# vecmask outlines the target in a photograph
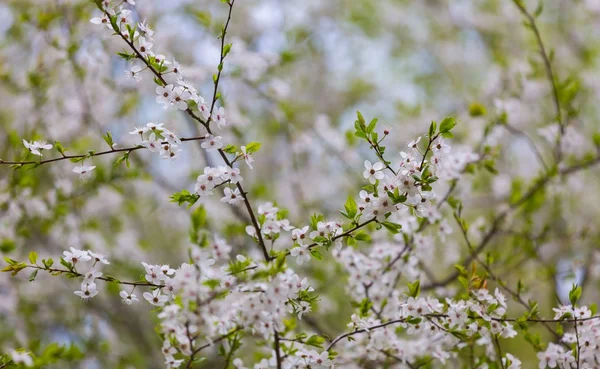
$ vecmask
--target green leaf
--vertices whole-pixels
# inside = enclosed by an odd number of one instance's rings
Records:
[[[360,131],[356,131],[355,134],[355,136],[365,139],[367,138],[366,134],[364,133],[366,132]]]
[[[66,261],[65,259],[61,257],[60,260],[60,264],[62,265],[69,270],[72,270],[73,267],[71,263]]]
[[[410,297],[417,298],[420,293],[420,280],[415,280],[417,281],[408,284],[408,288],[409,288],[408,294]]]
[[[455,119],[451,117],[446,117],[440,124],[440,133],[449,132],[456,126],[456,122]]]
[[[4,253],[8,253],[12,251],[16,248],[16,244],[14,240],[6,238],[1,241],[0,242],[0,252]]]
[[[192,10],[193,14],[196,18],[198,22],[199,23],[206,28],[210,27],[211,21],[211,14],[208,12],[201,11],[197,10]]]
[[[359,313],[361,317],[363,317],[367,316],[369,312],[373,305],[370,299],[366,298],[362,300],[360,304],[360,308]]]
[[[436,132],[437,127],[437,123],[434,121],[432,121],[429,128],[428,135],[430,138],[434,136]]]
[[[469,105],[469,114],[471,117],[475,117],[482,116],[486,114],[486,108],[478,102],[474,102]]]
[[[175,202],[179,205],[186,203],[190,204],[187,206],[190,207],[196,203],[200,197],[198,194],[193,194],[186,190],[181,190],[183,191],[175,193],[170,197],[171,201],[171,202]]]
[[[370,134],[371,133],[373,132],[375,128],[377,123],[377,119],[375,117],[369,124],[366,129],[366,133]],[[374,140],[376,141],[377,139],[375,138]]]
[[[592,137],[594,144],[596,147],[600,147],[600,132],[595,132]]]
[[[122,163],[125,162],[127,167],[129,167],[129,152],[126,152],[123,156],[119,158],[115,161],[114,166],[117,166]]]
[[[35,279],[37,275],[39,270],[37,269],[36,269],[30,274],[29,281],[29,282],[33,282]]]
[[[360,125],[363,129],[361,130],[364,130],[365,125],[366,127],[366,122],[364,118],[360,112],[358,111],[357,110],[357,115],[358,121]]]
[[[117,55],[123,59],[127,61],[129,61],[136,58],[136,55],[132,53],[131,54],[126,52],[117,52]]]
[[[109,16],[111,25],[114,31],[118,34],[120,34],[119,25],[118,27],[117,20],[118,16],[116,15],[111,15],[113,16]]]
[[[310,250],[311,255],[314,257],[318,260],[323,260],[323,258],[319,251],[314,248]]]
[[[250,154],[257,152],[260,149],[261,145],[261,143],[257,142],[251,142],[246,145],[246,151],[249,155]]]
[[[353,197],[351,196],[352,195],[348,196],[347,200],[344,206],[349,219],[353,219],[356,215],[358,210],[357,205]]]
[[[35,265],[37,260],[38,255],[37,254],[35,251],[31,251],[29,254],[29,261],[33,264]]]
[[[239,152],[238,148],[236,146],[229,144],[222,149],[222,150],[227,153],[230,154],[236,154],[234,153]]]
[[[569,293],[569,300],[573,306],[575,306],[582,294],[582,287],[575,284],[573,284],[573,286],[570,292]]]
[[[457,264],[453,267],[463,276],[467,276],[468,274],[468,273],[465,267],[459,264]]]
[[[42,262],[47,269],[51,268],[54,262],[53,259],[49,258],[51,259],[43,259]]]
[[[54,141],[54,146],[57,151],[62,155],[64,155],[65,151],[66,151],[60,142],[56,141]]]
[[[498,170],[495,167],[495,161],[492,159],[487,159],[489,160],[485,160],[483,163],[484,168],[492,174],[496,175],[498,174]]]
[[[310,223],[312,229],[316,230],[318,222],[323,220],[324,219],[323,215],[317,214],[316,213],[311,216]]]
[[[403,227],[399,224],[391,222],[382,222],[379,224],[381,224],[389,231],[393,234],[398,234],[400,229]]]
[[[540,16],[542,14],[543,10],[543,2],[540,0],[534,12],[533,16],[536,18]]]
[[[112,135],[110,131],[107,131],[103,136],[104,141],[106,142],[110,149],[114,148],[113,147],[113,140]]]
[[[371,240],[371,237],[366,233],[362,231],[359,231],[358,233],[353,236],[353,238],[359,241],[368,242]]]
[[[223,50],[223,58],[230,52],[232,45],[230,42],[229,44],[225,44]]]
[[[322,346],[325,341],[326,340],[322,337],[318,335],[311,335],[304,343],[307,345],[313,346],[315,347],[322,348]]]

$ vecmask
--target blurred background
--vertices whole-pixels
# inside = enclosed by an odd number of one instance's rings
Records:
[[[375,154],[352,133],[357,109],[369,120],[376,117],[391,133],[385,143],[390,160],[396,160],[409,141],[425,134],[430,122],[452,115],[459,119],[452,150],[480,153],[487,146],[497,171],[475,170],[461,177],[454,195],[463,201],[475,241],[504,200],[522,192],[553,158],[551,125],[556,122],[552,92],[533,32],[523,25],[524,18],[512,1],[293,0],[237,0],[227,38],[233,45],[224,67],[221,89],[228,125],[218,133],[237,147],[254,140],[263,143],[252,171],[242,166],[245,187],[255,207],[264,202],[276,202],[295,226],[307,225],[314,211],[336,220],[348,194],[356,195],[365,182],[362,176],[364,159],[375,160]],[[197,176],[208,165],[220,165],[220,158],[199,148],[199,143],[187,142],[179,159],[169,162],[142,150],[131,154],[129,168],[106,156],[85,162],[97,166],[93,178],[81,182],[71,170],[75,164],[64,161],[26,171],[0,167],[0,254],[22,260],[34,249],[44,258],[56,258],[70,247],[100,251],[112,262],[103,272],[126,279],[138,279],[143,270],[139,262],[179,264],[186,261],[192,215],[200,220],[203,233],[224,235],[236,249],[252,254],[255,247],[244,231],[248,221],[244,211],[219,202],[220,195],[200,202],[191,209],[169,202],[170,194],[185,189],[192,191]],[[73,154],[108,149],[101,136],[108,130],[123,148],[139,143],[128,132],[148,122],[161,122],[184,138],[203,134],[202,128],[177,111],[164,109],[155,102],[154,83],[147,73],[139,83],[125,77],[126,62],[115,54],[126,46],[107,29],[88,20],[100,14],[94,4],[83,0],[1,0],[0,5],[0,159],[21,160],[27,155],[21,139],[58,141]],[[60,368],[163,368],[154,316],[148,304],[121,305],[117,286],[101,285],[101,296],[83,304],[73,293],[78,282],[40,274],[33,284],[23,275],[13,278],[4,273],[0,275],[0,348],[27,347],[39,355],[51,341],[74,346],[66,352],[52,352]],[[594,169],[559,179],[512,219],[490,247],[497,273],[515,286],[520,278],[547,317],[575,279],[584,284],[584,300],[592,302],[598,298],[598,226],[600,175]],[[558,81],[563,118],[569,126],[564,144],[565,163],[574,163],[594,153],[593,135],[598,129],[600,86],[600,0],[557,0],[545,2],[536,20]],[[220,50],[219,32],[229,9],[218,0],[136,0],[132,16],[154,27],[154,52],[181,63],[184,75],[209,101]],[[335,335],[343,331],[353,310],[347,299],[344,268],[329,257],[301,269],[322,296],[303,328]],[[436,257],[426,261],[430,282],[447,276],[467,252],[456,229],[447,240],[436,242]],[[506,343],[509,350],[531,365],[537,365],[534,351],[515,340]],[[452,283],[429,293],[445,296],[461,286]],[[533,15],[539,3],[526,0],[527,7]],[[217,359],[210,356],[203,367],[212,368]],[[44,152],[44,157],[55,157],[57,152]]]

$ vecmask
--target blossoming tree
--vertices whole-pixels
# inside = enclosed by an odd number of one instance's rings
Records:
[[[4,43],[0,44],[0,140],[0,251],[5,255],[0,290],[0,367],[219,368],[229,369],[335,368],[600,368],[600,316],[597,311],[599,268],[598,235],[600,136],[597,132],[598,43],[592,43],[599,8],[594,2],[533,4],[520,0],[457,4],[383,1],[284,2],[231,0],[181,1],[11,1],[0,5]]]

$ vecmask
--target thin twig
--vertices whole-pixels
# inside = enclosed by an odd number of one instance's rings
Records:
[[[556,156],[557,162],[561,160],[562,156],[561,142],[565,132],[565,125],[562,119],[562,114],[559,96],[558,89],[550,59],[547,53],[538,28],[534,16],[529,13],[521,0],[512,0],[528,21],[529,25],[535,36],[544,65],[546,74],[552,88],[553,98],[556,114],[556,118],[559,124],[560,133],[557,137],[556,146]]]
[[[131,147],[114,149],[98,152],[94,152],[92,151],[87,154],[69,155],[64,155],[60,157],[49,159],[42,160],[38,161],[5,161],[0,158],[0,164],[11,165],[24,165],[31,164],[38,165],[65,160],[87,158],[123,152],[130,152],[135,151],[141,149],[147,149],[147,147],[142,145],[139,145]],[[195,141],[204,139],[204,137],[191,137],[187,138],[181,138],[180,141]],[[161,146],[169,143],[165,141],[161,142]]]

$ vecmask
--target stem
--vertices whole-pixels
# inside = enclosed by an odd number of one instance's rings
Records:
[[[217,99],[218,93],[218,87],[220,80],[224,60],[226,55],[224,53],[225,42],[225,38],[229,24],[231,19],[232,11],[235,0],[231,0],[231,3],[228,2],[229,8],[228,17],[224,26],[222,30],[221,39],[221,43],[220,60],[217,75],[214,82],[214,86],[213,97],[210,110],[210,114],[207,120],[207,126],[211,122],[212,116]]]
[[[122,152],[130,152],[142,149],[147,149],[146,146],[138,145],[133,147],[114,149],[98,152],[92,152],[87,154],[69,155],[64,155],[60,157],[50,159],[35,161],[5,161],[0,158],[0,165],[4,164],[7,165],[24,165],[29,164],[42,165],[48,163],[66,160],[82,158],[88,158],[110,154]],[[183,138],[179,139],[183,142],[186,141],[192,141],[203,140],[205,137],[191,137],[187,138]],[[160,145],[168,144],[168,142],[164,141]]]
[[[102,276],[94,279],[102,280],[108,282],[112,282],[123,285],[139,286],[156,287],[164,287],[164,285],[159,285],[149,282],[133,282],[123,281],[113,278],[108,278]],[[49,273],[58,273],[62,274],[65,273],[69,273],[78,277],[85,277],[85,275],[78,272],[74,270],[58,269],[54,268],[46,268],[36,265],[27,265],[26,268],[31,268],[46,271]]]
[[[274,332],[274,346],[277,363],[277,369],[282,369],[282,359],[280,353],[280,346],[279,335],[277,331],[275,329]]]
[[[439,134],[436,134],[433,138],[429,137],[428,144],[424,153],[423,152],[423,157],[419,167],[419,171],[422,171],[428,153],[431,149],[431,145],[439,136]]]
[[[535,36],[544,64],[546,75],[552,88],[553,98],[556,114],[556,118],[559,124],[560,133],[557,137],[556,146],[556,156],[557,162],[561,160],[562,156],[561,145],[561,140],[565,133],[565,125],[562,119],[562,115],[558,89],[549,57],[547,53],[534,17],[527,10],[521,0],[513,0],[513,1],[520,11],[526,18]]]
[[[578,326],[577,328],[578,323],[577,319],[575,319],[574,324],[574,326],[576,337],[577,351],[576,349],[577,359],[577,363],[576,368],[579,369],[580,367],[580,343],[579,339]]]
[[[348,236],[353,232],[371,223],[376,221],[376,218],[371,218],[371,219],[362,223],[357,225],[351,229],[339,235],[335,236],[330,241],[334,241],[340,238],[342,238]],[[309,250],[320,245],[316,242],[309,245],[308,246]],[[288,250],[286,256],[290,254]]]
[[[494,343],[498,353],[499,357],[498,359],[501,367],[503,369],[505,369],[505,366],[503,361],[502,360],[502,356],[503,356],[500,344],[497,336],[495,334],[493,337]]]

